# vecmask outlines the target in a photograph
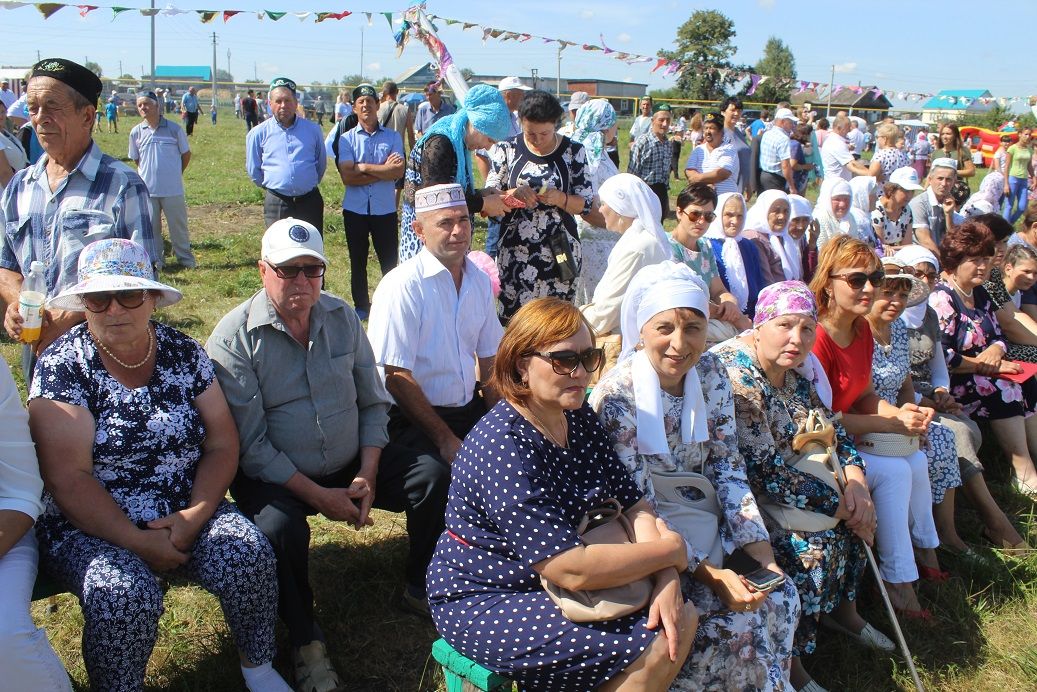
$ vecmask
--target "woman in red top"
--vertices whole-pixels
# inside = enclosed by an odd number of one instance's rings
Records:
[[[810,286],[816,297],[819,310],[817,337],[813,351],[822,364],[832,388],[832,409],[843,414],[842,422],[848,432],[858,437],[866,433],[894,433],[916,437],[925,433],[934,414],[933,410],[910,403],[897,407],[882,400],[874,391],[871,374],[874,343],[866,316],[884,276],[879,258],[868,245],[849,236],[839,236],[829,241],[820,252],[817,270]],[[882,456],[861,452],[866,465],[866,475],[878,518],[876,535],[879,542],[880,570],[894,607],[905,615],[927,619],[932,615],[922,608],[912,587],[919,574],[912,548],[917,546],[919,562],[932,574],[945,579],[947,574],[940,572],[934,549],[939,543],[931,508],[932,498],[926,459],[923,453],[917,451],[906,457]]]

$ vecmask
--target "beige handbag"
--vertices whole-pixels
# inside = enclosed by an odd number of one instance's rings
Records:
[[[542,586],[553,602],[558,605],[565,617],[574,622],[590,622],[611,620],[635,613],[648,605],[653,588],[652,577],[645,577],[625,585],[592,590],[573,590],[562,588],[541,576]],[[636,542],[633,526],[623,512],[619,501],[610,498],[601,505],[592,509],[582,518],[577,530],[584,545],[605,544],[628,544]]]
[[[835,443],[834,428],[819,410],[813,409],[808,412],[807,418],[799,424],[796,437],[802,445],[796,457],[786,460],[785,464],[802,472],[816,477],[833,489],[841,497],[841,491],[830,464]],[[829,530],[836,527],[840,520],[832,516],[792,506],[765,501],[761,498],[757,500],[761,511],[778,526],[786,530],[809,533]],[[794,440],[794,448],[798,446]]]
[[[855,444],[859,451],[879,456],[892,457],[906,457],[920,450],[920,436],[912,436],[895,433],[882,433],[872,432],[856,436]]]
[[[666,472],[652,471],[651,475],[654,489],[657,514],[677,530],[694,549],[708,553],[710,564],[721,568],[724,556],[719,529],[721,510],[715,489],[710,481],[700,473],[684,471]]]

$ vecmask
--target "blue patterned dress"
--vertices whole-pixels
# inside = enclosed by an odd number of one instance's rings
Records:
[[[872,380],[877,394],[889,404],[899,406],[898,398],[901,386],[911,372],[909,337],[906,326],[898,318],[890,326],[890,345],[883,345],[876,338],[872,366]],[[962,484],[954,435],[951,429],[937,423],[932,423],[926,435],[927,441],[924,450],[927,459],[933,503],[938,504],[943,501],[947,490],[958,487]]]
[[[745,464],[737,446],[733,396],[726,371],[715,356],[705,352],[697,365],[708,414],[709,442],[682,444],[680,426],[683,398],[663,392],[664,425],[671,454],[647,455],[638,453],[636,404],[633,397],[632,358],[628,358],[609,371],[594,388],[590,403],[597,410],[618,454],[637,484],[654,505],[655,499],[651,471],[701,471],[715,487],[723,516],[719,526],[726,555],[747,544],[770,539],[746,477]],[[689,565],[681,580],[685,596],[695,604],[700,616],[692,652],[669,689],[739,691],[792,689],[788,678],[793,636],[800,613],[799,597],[791,579],[770,594],[758,610],[750,612],[731,611],[712,590],[691,576],[706,555],[697,547],[689,544]]]
[[[734,395],[738,448],[746,462],[749,486],[757,497],[767,497],[774,503],[796,504],[802,508],[833,516],[839,507],[839,496],[825,483],[786,464],[785,460],[795,456],[791,446],[796,430],[795,422],[804,419],[810,409],[819,408],[829,416],[834,415],[821,401],[812,382],[791,371],[789,376],[795,380],[792,394],[785,399],[769,381],[751,349],[738,339],[732,339],[711,350],[726,368]],[[854,601],[866,563],[863,542],[841,522],[833,529],[817,532],[789,531],[769,521],[768,528],[777,563],[789,575],[799,591],[802,611],[795,637],[793,655],[800,656],[814,651],[820,614],[831,613],[843,600]],[[865,466],[841,424],[836,423],[838,457],[843,465]]]

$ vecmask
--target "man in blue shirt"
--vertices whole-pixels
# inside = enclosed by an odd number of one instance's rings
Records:
[[[193,269],[196,265],[196,259],[190,247],[187,210],[182,174],[191,159],[191,152],[184,130],[176,123],[163,117],[157,95],[152,91],[138,93],[136,101],[138,111],[144,120],[132,129],[129,136],[128,158],[134,160],[150,194],[155,248],[152,255],[158,267],[163,267],[164,246],[161,230],[161,217],[164,212],[169,229],[169,234],[173,250],[181,266]]]
[[[776,111],[773,122],[773,126],[765,131],[761,138],[759,150],[760,182],[760,192],[775,189],[791,194],[797,194],[797,188],[793,176],[793,162],[791,150],[790,134],[794,125],[797,121],[790,109],[783,108]]]
[[[416,139],[420,139],[427,130],[438,120],[455,112],[455,107],[450,103],[443,100],[440,90],[436,82],[430,82],[425,89],[427,100],[419,104],[415,115],[414,126]]]
[[[194,127],[199,117],[199,105],[196,93],[196,88],[192,86],[188,90],[183,96],[181,102],[181,110],[185,117],[186,128],[186,132],[188,136],[192,135]]]
[[[383,276],[397,264],[397,235],[398,223],[395,200],[395,180],[404,174],[403,139],[398,132],[380,125],[377,114],[379,106],[377,92],[370,84],[361,84],[352,91],[353,108],[358,117],[358,125],[342,134],[339,145],[338,171],[346,187],[343,200],[343,218],[351,271],[351,291],[354,308],[361,319],[367,319],[371,305],[368,291],[367,266],[369,251],[369,235],[373,242]]]
[[[328,165],[321,128],[315,123],[297,115],[298,104],[296,83],[285,77],[277,77],[272,82],[268,94],[274,117],[264,120],[248,132],[246,139],[246,169],[253,182],[265,191],[264,216],[267,228],[280,219],[291,217],[307,221],[323,233],[324,203],[318,187]]]

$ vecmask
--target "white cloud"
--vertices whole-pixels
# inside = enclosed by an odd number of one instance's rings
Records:
[[[588,9],[580,10],[579,17],[582,19],[588,20],[594,18],[594,12]]]
[[[836,73],[848,73],[856,71],[857,66],[857,62],[847,62],[835,64],[834,67]]]
[[[623,32],[617,36],[617,40],[621,43],[629,43],[632,38],[628,33]]]
[[[769,9],[773,8],[775,4],[775,0],[757,0],[758,6],[764,9]]]
[[[627,75],[622,78],[622,81],[628,83],[632,83],[634,80],[632,76]]]
[[[382,65],[378,62],[372,62],[367,65],[368,70],[380,70]]]

